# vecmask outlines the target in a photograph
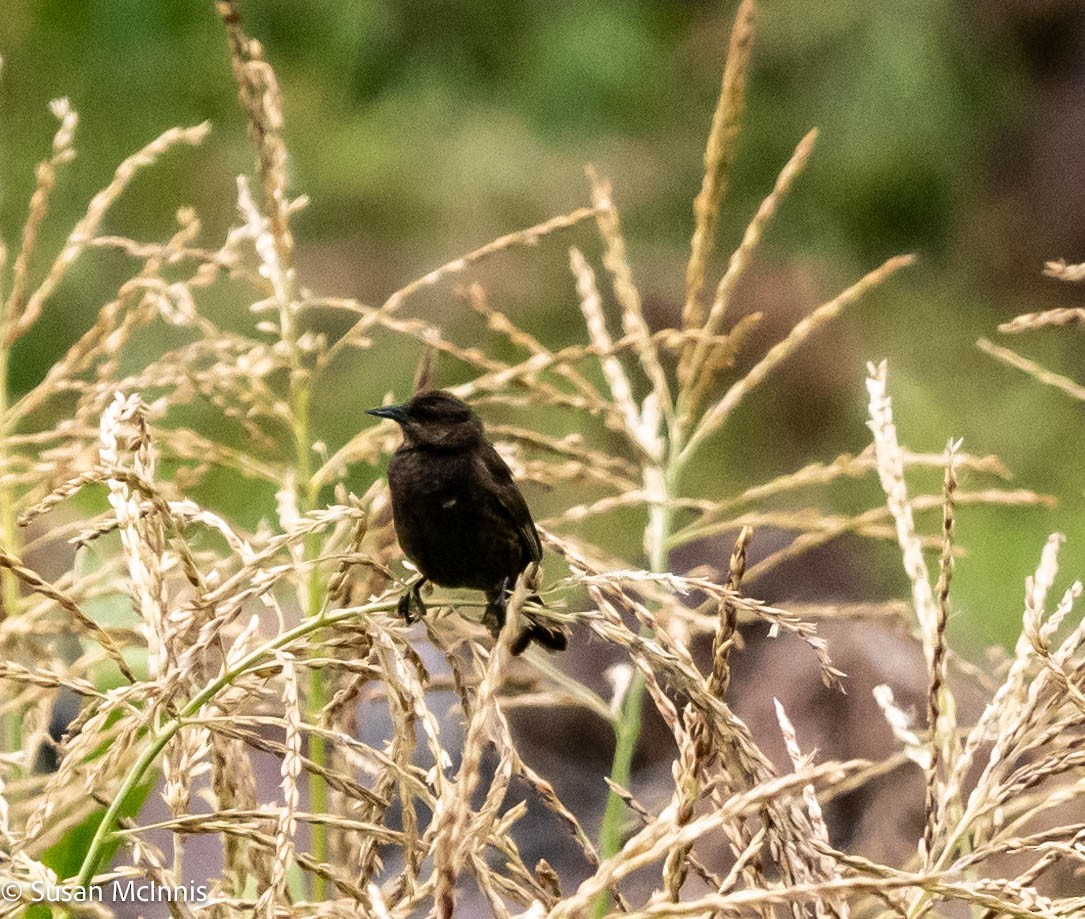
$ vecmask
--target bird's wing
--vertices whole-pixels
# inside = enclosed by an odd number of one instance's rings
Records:
[[[493,447],[487,443],[486,449],[479,451],[481,471],[484,483],[493,486],[484,490],[494,497],[502,510],[516,527],[524,547],[531,561],[536,562],[540,561],[542,556],[542,546],[529,509],[516,483],[508,466]]]

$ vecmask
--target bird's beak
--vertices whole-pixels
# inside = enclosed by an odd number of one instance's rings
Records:
[[[407,415],[403,405],[393,405],[370,409],[365,413],[381,418],[389,418],[401,424],[407,420]]]

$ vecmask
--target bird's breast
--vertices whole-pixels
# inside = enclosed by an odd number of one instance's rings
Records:
[[[472,488],[469,462],[465,463],[455,456],[434,455],[415,450],[395,452],[390,462],[388,473],[390,489],[392,493],[393,505],[410,503],[424,506],[434,510],[452,510],[464,507],[468,494]]]
[[[489,588],[519,573],[527,563],[519,532],[487,497],[475,471],[472,457],[407,449],[395,452],[389,464],[388,474],[395,528],[401,549],[427,578],[442,586]]]

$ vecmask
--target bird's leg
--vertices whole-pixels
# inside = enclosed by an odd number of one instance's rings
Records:
[[[424,576],[419,576],[408,588],[399,601],[397,608],[398,613],[408,624],[417,621],[427,612],[419,591],[427,581]],[[417,610],[418,616],[413,615],[413,610]]]
[[[482,623],[487,626],[492,635],[496,638],[504,625],[506,617],[508,579],[506,577],[498,588],[486,591],[487,604],[482,617]]]

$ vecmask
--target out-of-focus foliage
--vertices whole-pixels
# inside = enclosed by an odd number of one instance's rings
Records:
[[[365,915],[451,915],[458,895],[479,895],[496,915],[650,915],[801,906],[842,918],[885,906],[914,917],[953,903],[1026,918],[1081,915],[1073,846],[1085,837],[1079,782],[1085,628],[1074,614],[1081,567],[1057,532],[1032,556],[1045,530],[1076,525],[1073,405],[1085,392],[1050,355],[1032,360],[1046,331],[1070,346],[1085,309],[1032,310],[995,330],[1023,342],[1012,350],[985,339],[1001,309],[1028,290],[1004,264],[1029,262],[1025,228],[1048,226],[1039,128],[1072,135],[1076,108],[1045,125],[1052,73],[1074,84],[1073,54],[1038,64],[1036,36],[1022,45],[1018,132],[1015,168],[986,169],[1011,104],[971,101],[960,74],[983,74],[994,37],[1020,33],[1024,8],[970,32],[944,10],[883,22],[864,8],[788,22],[792,7],[774,7],[760,27],[771,36],[747,94],[757,3],[742,0],[698,179],[705,102],[718,82],[721,12],[703,7],[377,7],[347,30],[344,7],[304,12],[218,0],[219,36],[203,20],[155,19],[158,7],[26,11],[10,19],[25,38],[13,67],[34,73],[36,44],[67,35],[63,65],[94,130],[79,137],[67,97],[48,106],[60,126],[35,144],[41,87],[30,78],[13,89],[37,165],[25,223],[6,226],[0,268],[0,640],[0,734],[0,916],[18,915],[43,877],[80,889],[109,876],[210,882],[190,895],[244,915],[310,910],[333,895]],[[476,406],[529,498],[546,548],[546,571],[519,579],[497,645],[479,642],[476,599],[430,596],[424,625],[404,621],[400,549],[381,468],[399,436],[360,411],[411,386],[448,386]],[[950,650],[950,613],[979,640],[1021,619],[1013,653],[991,675]],[[560,669],[531,652],[514,661],[521,611],[572,632]],[[818,146],[807,115],[834,139],[801,195],[789,196]],[[1085,279],[1085,263],[1048,262],[1047,273],[1071,284]],[[590,158],[616,183],[589,169],[590,193],[573,178]],[[1024,474],[1013,485],[994,447]],[[33,245],[51,201],[50,238]],[[230,57],[197,51],[225,38]],[[1037,237],[1075,245],[1071,230]]]
[[[1045,217],[1021,190],[1045,146],[1036,111],[1038,60],[1066,64],[1056,52],[1082,31],[1070,4],[1049,4],[1046,11],[999,9],[989,0],[904,6],[855,0],[819,5],[789,0],[763,8],[739,157],[724,214],[721,252],[728,251],[800,136],[812,125],[822,131],[814,158],[772,230],[739,300],[767,312],[767,336],[786,328],[824,295],[896,251],[917,251],[920,262],[903,283],[812,344],[787,373],[795,398],[764,394],[736,422],[749,428],[743,455],[727,454],[699,473],[699,488],[715,492],[865,444],[861,392],[864,361],[888,355],[900,390],[898,413],[919,436],[916,448],[939,450],[948,434],[963,435],[970,450],[1000,453],[1022,484],[1061,496],[1055,512],[970,511],[958,525],[982,528],[1005,550],[960,566],[957,598],[984,639],[1001,634],[981,611],[1031,569],[1033,548],[1054,528],[1069,530],[1071,548],[1085,540],[1072,506],[1085,487],[1076,457],[1075,409],[976,352],[974,341],[1010,315],[1068,297],[1040,280],[1040,258],[1083,255],[1074,251],[1037,251],[1029,242]],[[409,278],[496,236],[586,201],[585,162],[612,178],[651,320],[681,308],[682,270],[692,224],[688,205],[700,182],[703,145],[734,11],[732,3],[606,0],[594,3],[407,0],[402,2],[277,2],[245,3],[246,28],[263,42],[283,86],[294,189],[312,198],[297,224],[302,282],[318,291],[378,302]],[[208,1],[72,2],[6,3],[0,22],[1,90],[0,227],[9,241],[19,229],[34,170],[54,127],[44,106],[64,94],[81,115],[76,161],[64,175],[38,251],[51,252],[118,161],[166,127],[212,119],[210,142],[138,180],[109,220],[134,236],[159,233],[179,197],[197,206],[213,239],[232,221],[233,177],[251,164],[220,24]],[[67,306],[45,336],[31,336],[16,349],[15,379],[32,383],[96,311],[120,275],[108,257],[85,261],[56,296]],[[534,258],[487,268],[486,283],[503,308],[556,316],[573,301],[561,247]],[[395,375],[342,371],[359,399],[316,408],[341,433],[359,426],[361,406],[409,385],[412,355]],[[1065,362],[1073,337],[1052,338],[1043,357]],[[1081,227],[1065,226],[1048,244],[1081,242]]]

